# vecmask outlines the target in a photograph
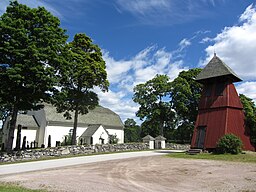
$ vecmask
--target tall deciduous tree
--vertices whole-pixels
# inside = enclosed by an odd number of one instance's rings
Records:
[[[175,137],[182,142],[186,141],[190,141],[193,132],[194,126],[198,112],[198,107],[202,89],[202,85],[199,83],[195,81],[196,76],[200,73],[202,69],[196,68],[195,69],[191,69],[187,71],[183,71],[177,76],[172,83],[171,96],[171,101],[173,109],[176,111],[177,124],[177,128],[174,132]]]
[[[138,112],[136,114],[141,120],[145,120],[145,122],[150,122],[154,121],[155,123],[155,127],[159,129],[159,134],[163,135],[164,134],[164,130],[163,130],[165,125],[169,119],[173,117],[173,114],[170,107],[171,107],[169,102],[165,100],[170,94],[171,86],[168,75],[156,75],[153,79],[146,82],[146,83],[135,86],[133,100],[140,105]]]
[[[26,110],[37,109],[42,106],[36,105],[41,101],[47,100],[55,82],[55,67],[60,64],[59,54],[67,39],[65,32],[60,26],[60,21],[44,8],[43,7],[33,8],[33,9],[21,4],[16,1],[12,1],[5,12],[0,18],[0,63],[9,65],[4,70],[0,70],[0,92],[1,102],[8,106],[11,106],[11,116],[10,127],[8,133],[7,150],[11,150],[12,146],[18,111],[21,110]]]
[[[125,143],[132,142],[139,142],[141,139],[141,134],[140,136],[141,131],[140,126],[136,124],[136,122],[132,119],[128,118],[124,123],[124,137]]]
[[[72,145],[76,144],[76,134],[78,119],[78,114],[84,114],[88,113],[88,110],[93,108],[98,105],[98,98],[97,94],[93,92],[93,87],[99,87],[103,92],[108,90],[109,83],[107,79],[107,75],[105,62],[102,57],[102,54],[100,49],[97,45],[93,44],[91,39],[84,34],[76,34],[73,41],[66,45],[64,55],[66,62],[62,67],[59,72],[60,80],[59,85],[61,89],[59,93],[55,94],[55,99],[54,103],[57,108],[57,112],[65,112],[66,118],[72,118],[72,114],[69,112],[74,112],[74,123],[72,137]]]
[[[142,136],[149,134],[156,137],[159,133],[159,129],[161,130],[159,134],[163,134],[163,128],[165,131],[165,135],[170,139],[179,140],[183,142],[191,139],[195,121],[197,116],[197,112],[202,86],[195,81],[196,76],[201,72],[201,69],[189,69],[191,70],[181,72],[178,77],[174,79],[171,83],[166,75],[158,75],[144,84],[137,85],[134,89],[134,95],[133,100],[140,105],[139,111],[137,112],[137,116],[144,121],[141,125]]]
[[[245,124],[247,129],[249,129],[249,133],[251,142],[256,148],[256,106],[252,99],[249,98],[242,94],[239,95],[241,102],[242,102],[245,115]]]

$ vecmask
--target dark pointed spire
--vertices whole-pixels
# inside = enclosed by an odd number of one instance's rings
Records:
[[[228,66],[220,59],[217,57],[215,52],[214,51],[214,56],[197,77],[196,80],[200,82],[201,82],[215,78],[224,77],[230,78],[232,81],[233,82],[237,82],[242,81],[232,69]]]

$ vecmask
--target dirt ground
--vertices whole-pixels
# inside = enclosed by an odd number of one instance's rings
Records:
[[[12,175],[1,176],[0,181],[7,182],[16,182],[25,187],[36,189],[41,188],[49,191],[88,192],[162,192],[172,191],[176,192],[197,191],[210,191],[222,192],[227,191],[252,192],[256,192],[256,164],[242,163],[234,163],[217,161],[201,160],[178,159],[161,156],[149,157],[133,158],[122,160],[107,161],[63,168]]]

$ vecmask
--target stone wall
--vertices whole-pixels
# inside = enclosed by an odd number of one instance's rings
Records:
[[[73,155],[83,155],[101,153],[113,152],[132,151],[139,151],[148,150],[150,146],[146,143],[131,143],[129,144],[112,144],[89,146],[63,146],[51,148],[30,149],[28,150],[15,151],[11,154],[4,153],[0,154],[0,162],[12,162],[23,161],[41,159],[52,157],[68,156]],[[166,143],[166,148],[170,149],[179,150],[185,150],[189,149],[190,145],[170,144]]]
[[[166,147],[167,149],[180,150],[189,150],[190,149],[190,145],[188,144],[180,144],[170,143],[166,143]]]
[[[40,159],[52,157],[56,157],[74,155],[79,155],[79,154],[83,155],[99,153],[115,152],[128,151],[137,151],[148,150],[149,148],[148,144],[144,143],[134,143],[132,144],[114,144],[110,145],[108,144],[104,145],[86,146],[63,146],[51,148],[30,149],[28,150],[15,151],[14,150],[12,154],[2,153],[0,156],[0,162],[11,162],[22,161]]]

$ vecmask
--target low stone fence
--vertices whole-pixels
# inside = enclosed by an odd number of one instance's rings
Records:
[[[166,147],[167,149],[180,150],[189,150],[190,149],[190,145],[188,144],[180,144],[170,143],[166,143]]]
[[[90,146],[63,146],[51,148],[30,149],[28,150],[15,151],[11,154],[4,153],[0,154],[0,162],[13,162],[20,161],[33,160],[46,158],[53,157],[67,156],[72,155],[77,155],[81,154],[82,155],[100,153],[112,152],[133,151],[141,151],[150,149],[148,143],[131,143],[127,144],[110,144]],[[171,144],[167,143],[165,147],[169,149],[180,150],[185,150],[189,149],[190,145]]]
[[[56,157],[83,154],[81,155],[100,153],[112,152],[131,151],[137,151],[148,150],[149,148],[148,144],[144,143],[133,143],[131,144],[112,144],[89,146],[63,146],[51,148],[47,148],[33,149],[27,150],[15,151],[14,150],[12,154],[2,153],[0,156],[0,162],[11,162],[22,161],[40,159],[52,157]]]

